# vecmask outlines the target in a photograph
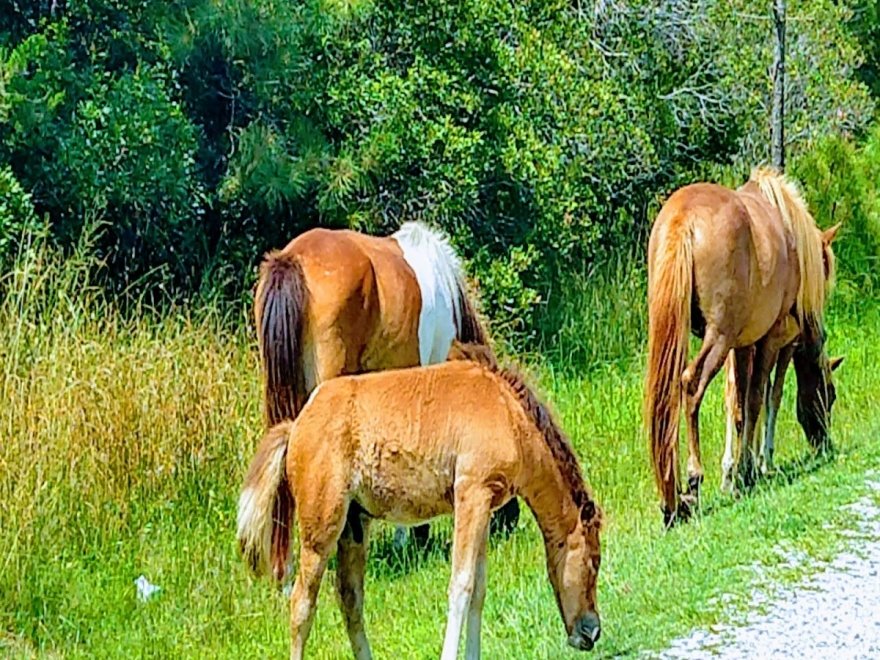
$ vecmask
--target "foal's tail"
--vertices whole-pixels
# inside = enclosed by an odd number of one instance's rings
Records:
[[[656,483],[664,502],[667,522],[671,521],[678,508],[679,415],[681,400],[681,377],[686,366],[691,318],[693,260],[691,222],[688,216],[680,215],[666,218],[662,217],[655,223],[651,239],[653,243],[648,272],[649,331],[647,376],[645,388],[644,411],[645,424],[649,434]]]
[[[294,258],[288,257],[277,251],[266,255],[260,269],[260,274],[255,297],[255,318],[260,349],[264,386],[264,415],[267,426],[272,426],[286,419],[294,419],[304,402],[304,382],[302,356],[302,327],[308,296],[307,288],[301,264]]]
[[[293,421],[285,421],[271,428],[264,436],[250,465],[239,500],[237,522],[237,532],[240,549],[245,560],[257,575],[265,574],[271,569],[273,575],[279,583],[284,579],[289,551],[290,527],[295,504],[287,479],[285,466],[289,440],[293,425]]]

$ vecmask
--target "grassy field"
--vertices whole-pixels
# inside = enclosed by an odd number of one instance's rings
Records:
[[[286,601],[267,584],[252,581],[238,557],[234,532],[237,490],[260,431],[258,366],[245,312],[231,320],[206,311],[124,319],[89,288],[81,268],[43,255],[22,265],[0,307],[0,631],[0,654],[27,657],[283,657],[287,652]],[[726,608],[749,608],[751,591],[771,579],[789,580],[812,568],[810,560],[793,567],[786,558],[797,550],[819,560],[839,548],[848,513],[841,506],[863,494],[865,474],[880,465],[877,356],[878,306],[830,314],[830,350],[848,357],[840,372],[833,430],[839,453],[829,460],[813,461],[794,418],[791,381],[777,435],[779,473],[738,502],[717,493],[723,434],[720,378],[703,406],[706,476],[704,509],[694,523],[664,534],[639,421],[642,372],[643,294],[639,277],[613,273],[567,292],[555,313],[564,315],[561,331],[531,358],[534,377],[570,435],[607,518],[599,593],[604,632],[595,652],[601,655],[625,655],[663,647],[672,637],[717,620]],[[367,588],[368,631],[376,657],[426,658],[438,656],[444,626],[450,523],[435,524],[431,550],[423,555],[394,552],[388,527],[381,527],[372,547]],[[535,523],[527,513],[511,538],[492,541],[484,631],[485,657],[572,658],[545,572],[543,550]],[[330,581],[326,579],[310,647],[314,658],[349,656]],[[162,590],[146,604],[136,601],[134,580],[143,573]]]

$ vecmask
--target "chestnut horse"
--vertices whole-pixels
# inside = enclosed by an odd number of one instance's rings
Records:
[[[454,515],[452,571],[448,595],[448,619],[441,658],[455,659],[465,619],[467,623],[466,658],[479,659],[481,616],[486,587],[487,536],[491,513],[519,494],[533,512],[544,537],[549,577],[571,646],[590,651],[600,634],[596,604],[596,585],[600,561],[601,512],[585,483],[572,448],[556,422],[519,375],[499,367],[486,347],[458,346],[452,361],[432,366],[341,377],[321,383],[295,421],[281,423],[266,432],[245,478],[238,509],[238,539],[245,559],[258,574],[272,570],[276,579],[284,579],[289,553],[289,518],[295,515],[299,531],[299,566],[290,601],[291,658],[302,659],[324,571],[332,551],[337,550],[336,588],[352,649],[357,659],[371,658],[363,621],[364,577],[369,527],[374,518],[410,524],[449,514]],[[279,519],[277,502],[284,497],[290,505]]]
[[[300,235],[281,250],[268,253],[261,266],[254,307],[264,383],[264,417],[267,428],[296,417],[309,395],[319,383],[340,375],[445,362],[453,340],[488,345],[487,336],[468,294],[459,259],[445,236],[418,222],[406,222],[390,237],[375,237],[348,230],[313,229]],[[510,531],[518,520],[518,504],[514,499],[493,523]],[[427,538],[427,527],[415,530],[422,542]]]
[[[823,314],[827,284],[832,280],[834,260],[830,244],[838,228],[820,232],[795,186],[783,176],[767,169],[755,169],[747,183],[735,191],[716,184],[698,183],[679,189],[666,201],[652,228],[648,253],[649,340],[644,416],[650,439],[656,483],[664,503],[664,520],[668,526],[680,514],[685,517],[696,502],[703,473],[700,457],[699,408],[707,386],[733,351],[732,387],[736,390],[735,422],[740,447],[751,448],[770,372],[781,356],[784,375],[788,348],[793,345],[799,385],[799,415],[810,438],[828,427],[832,387],[831,364],[824,352]],[[685,401],[688,441],[688,489],[679,497],[678,421],[682,397]],[[747,474],[752,470],[750,449],[731,457],[726,468],[729,474],[737,465]],[[688,364],[689,335],[692,331],[704,341],[696,357]]]

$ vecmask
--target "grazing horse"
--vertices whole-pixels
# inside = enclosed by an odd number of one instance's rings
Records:
[[[819,231],[796,187],[781,175],[769,169],[755,169],[748,182],[735,191],[716,184],[698,183],[679,189],[666,201],[652,228],[648,252],[649,341],[644,407],[657,486],[663,499],[665,524],[671,524],[679,514],[684,518],[697,501],[703,470],[700,459],[699,410],[706,388],[732,351],[731,391],[736,392],[731,421],[741,439],[738,446],[749,449],[729,458],[724,467],[728,476],[737,464],[746,476],[753,471],[752,444],[771,368],[777,364],[778,395],[788,359],[793,355],[798,376],[798,409],[801,422],[812,441],[825,440],[833,394],[831,363],[824,351],[823,313],[828,282],[832,281],[834,260],[830,244],[838,228]],[[678,455],[679,412],[684,397],[688,439],[688,489],[679,498]],[[687,364],[689,335],[692,331],[704,341],[696,357]],[[778,408],[776,386],[769,393],[775,403]]]
[[[264,383],[264,417],[267,428],[296,417],[309,395],[319,383],[340,375],[445,362],[453,340],[488,345],[486,334],[468,294],[459,260],[446,237],[418,222],[406,222],[390,237],[375,237],[348,230],[313,229],[300,235],[281,250],[268,253],[261,266],[254,307]],[[513,499],[493,523],[504,529],[511,530],[518,520],[518,503]],[[422,543],[427,537],[427,527],[415,530]]]
[[[266,432],[245,478],[238,509],[238,539],[245,559],[258,574],[272,570],[276,579],[284,579],[288,559],[289,519],[295,515],[300,541],[299,566],[290,601],[291,658],[302,659],[324,570],[334,548],[337,552],[336,588],[354,656],[360,659],[371,658],[363,621],[364,577],[369,527],[374,518],[410,524],[453,513],[452,573],[448,595],[448,617],[442,659],[455,659],[465,619],[467,623],[466,658],[479,659],[481,618],[486,586],[487,537],[491,512],[519,494],[533,512],[544,538],[548,572],[571,646],[589,651],[600,636],[600,623],[596,608],[596,585],[600,561],[601,512],[584,481],[571,446],[550,414],[519,375],[500,367],[486,347],[456,345],[451,361],[433,366],[342,377],[326,381],[316,389],[296,420],[281,423]],[[288,503],[279,513],[278,501]]]

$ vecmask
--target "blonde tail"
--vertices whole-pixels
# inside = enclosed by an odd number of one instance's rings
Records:
[[[287,480],[285,464],[293,422],[285,421],[271,428],[264,436],[250,465],[239,500],[237,522],[239,545],[244,559],[257,575],[266,574],[270,569],[278,582],[284,579],[289,551],[289,528],[294,506],[294,502]]]
[[[679,433],[679,415],[681,403],[681,376],[686,366],[691,320],[693,255],[692,250],[691,221],[683,215],[654,223],[651,242],[656,242],[649,265],[648,288],[649,318],[648,361],[644,405],[644,418],[649,437],[656,484],[664,503],[666,522],[672,522],[678,509]]]

